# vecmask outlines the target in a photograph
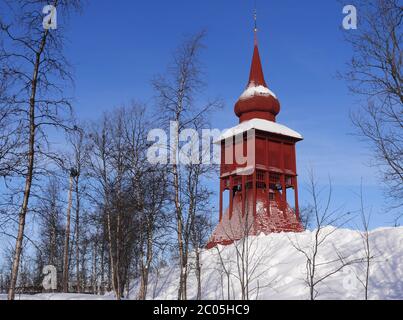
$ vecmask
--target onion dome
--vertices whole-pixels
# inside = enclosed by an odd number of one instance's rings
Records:
[[[254,51],[250,73],[249,82],[246,89],[238,100],[235,106],[235,114],[239,117],[241,122],[253,119],[262,119],[275,122],[276,118],[280,111],[280,104],[275,94],[270,90],[265,82],[257,41],[255,41]]]

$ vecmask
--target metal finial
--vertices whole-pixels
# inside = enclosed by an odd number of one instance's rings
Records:
[[[257,32],[258,31],[257,24],[257,10],[255,6],[254,13],[254,32]]]
[[[257,23],[257,0],[255,0],[254,13],[254,42],[256,46],[258,41],[257,38],[257,34],[258,30]]]

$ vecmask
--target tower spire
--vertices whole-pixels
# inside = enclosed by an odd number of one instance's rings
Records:
[[[249,81],[248,86],[252,85],[257,86],[262,86],[267,87],[265,80],[261,62],[258,46],[259,45],[255,44],[250,72]]]
[[[258,39],[257,35],[258,31],[257,22],[257,0],[255,0],[254,5],[254,49],[251,68],[250,72],[249,85],[252,83],[257,86],[260,85],[267,87],[264,77],[258,47]]]
[[[249,79],[246,89],[240,97],[235,106],[235,114],[240,118],[240,122],[258,118],[274,122],[276,121],[276,117],[280,111],[280,104],[276,96],[268,87],[264,76],[257,40],[257,19],[256,8],[254,17],[255,25],[254,33],[255,35],[255,41],[251,66],[250,70]]]

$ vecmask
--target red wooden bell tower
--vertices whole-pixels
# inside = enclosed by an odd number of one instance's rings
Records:
[[[220,189],[219,206],[219,222],[210,239],[207,248],[211,248],[219,244],[229,244],[249,235],[253,235],[283,232],[299,232],[304,231],[299,216],[296,158],[296,143],[304,138],[301,135],[283,125],[276,123],[276,117],[280,111],[280,104],[276,96],[268,87],[264,78],[256,37],[255,42],[249,81],[246,89],[235,105],[235,113],[239,118],[240,124],[224,133],[217,142],[221,145]],[[237,150],[242,150],[244,158],[252,149],[254,154],[252,163],[237,163]],[[253,149],[248,148],[248,143],[253,143]],[[229,208],[224,212],[223,207]]]

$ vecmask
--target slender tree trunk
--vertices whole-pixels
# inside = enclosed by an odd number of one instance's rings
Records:
[[[185,285],[185,258],[184,254],[183,231],[183,225],[182,208],[180,200],[180,177],[179,170],[177,162],[178,160],[177,156],[179,141],[179,131],[175,136],[174,144],[173,148],[173,152],[175,159],[172,170],[173,170],[173,180],[175,196],[174,202],[176,211],[177,229],[178,249],[179,257],[180,275],[178,293],[178,300],[186,300]],[[176,120],[179,124],[180,111],[176,115]],[[180,101],[179,105],[183,105]],[[179,106],[179,110],[182,108]]]
[[[77,293],[81,293],[81,289],[80,268],[80,244],[79,239],[80,231],[79,226],[80,228],[80,206],[79,185],[79,175],[78,177],[77,175],[75,184],[76,202],[76,231],[75,243],[76,249],[76,273],[77,289]]]
[[[97,253],[98,245],[96,241],[95,240],[93,245],[92,262],[91,278],[92,285],[92,289],[94,294],[99,294],[98,290],[97,289],[97,263],[96,265],[97,257]]]
[[[197,287],[197,300],[201,300],[201,273],[200,256],[200,250],[198,247],[194,250],[196,250],[196,269]]]
[[[70,232],[71,214],[72,200],[73,178],[74,180],[73,175],[70,175],[69,192],[68,201],[67,216],[66,220],[65,239],[64,247],[63,268],[63,292],[67,293],[69,290],[69,252]]]
[[[146,300],[148,284],[148,278],[149,272],[147,264],[146,264],[142,266],[141,271],[141,283],[138,298],[140,300]]]
[[[368,258],[367,258],[366,274],[365,285],[365,300],[368,300],[368,293],[369,277],[370,263],[370,259]]]
[[[82,273],[80,278],[81,278],[81,287],[82,292],[86,292],[87,281],[86,272],[86,265],[85,254],[82,254],[81,257],[81,267]],[[87,246],[86,244],[83,248],[83,252],[86,252],[87,250]]]
[[[176,163],[173,167],[174,182],[175,196],[175,202],[177,226],[178,250],[179,255],[180,277],[180,281],[178,291],[178,300],[185,300],[186,298],[184,295],[184,276],[185,278],[184,271],[185,266],[184,263],[184,253],[183,234],[183,230],[182,210],[180,202],[179,177],[178,169]]]
[[[17,281],[21,254],[22,250],[26,219],[31,191],[34,170],[35,154],[35,132],[36,128],[35,119],[35,110],[37,86],[40,62],[41,56],[45,47],[48,33],[47,29],[43,35],[39,49],[36,54],[32,80],[31,85],[31,95],[29,101],[29,124],[28,159],[27,173],[25,183],[24,195],[18,222],[18,231],[15,248],[15,252],[12,266],[10,284],[8,295],[8,300],[14,300],[15,296],[15,289]]]
[[[120,249],[121,245],[120,240],[120,227],[121,221],[120,212],[120,208],[117,217],[116,238],[116,261],[115,270],[116,276],[115,274],[116,283],[116,287],[118,294],[119,295],[118,300],[120,300],[122,296],[123,290],[120,277]]]
[[[55,227],[52,227],[51,235],[50,248],[50,254],[48,263],[54,265],[56,264],[56,234],[57,232]]]
[[[113,290],[116,296],[116,300],[120,300],[120,295],[118,291],[118,289],[116,285],[116,276],[115,263],[113,255],[113,247],[112,249],[113,244],[112,240],[111,219],[110,214],[108,210],[106,210],[107,212],[107,224],[108,238],[109,246],[110,266],[110,276]]]
[[[149,271],[150,269],[153,256],[153,245],[152,241],[153,237],[152,232],[152,225],[151,227],[149,222],[148,225],[147,240],[147,244],[146,261],[144,265],[143,260],[144,256],[141,256],[142,265],[141,272],[141,285],[139,293],[139,300],[145,300],[147,296],[148,285]]]
[[[102,295],[105,291],[105,264],[104,266],[105,260],[105,238],[103,235],[102,239],[101,250],[100,254],[101,254],[100,260],[101,274],[101,281]]]
[[[146,264],[144,261],[144,236],[145,226],[143,222],[143,220],[141,220],[139,227],[141,231],[139,235],[140,248],[139,252],[140,270],[140,288],[138,294],[138,300],[145,300],[147,288],[147,282],[146,278],[148,278],[148,272]]]
[[[366,226],[365,236],[366,254],[366,264],[365,281],[364,285],[365,293],[365,300],[368,300],[368,293],[369,283],[371,256],[371,251],[369,239],[369,235],[368,226]]]

